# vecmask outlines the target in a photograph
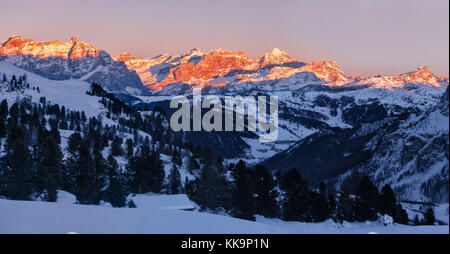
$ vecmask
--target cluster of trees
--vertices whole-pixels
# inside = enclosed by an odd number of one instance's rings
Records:
[[[33,106],[29,101],[25,100],[20,103],[15,103],[9,108],[6,100],[2,100],[0,107],[0,138],[4,139],[3,150],[3,155],[0,159],[0,194],[15,199],[26,199],[30,198],[31,193],[38,193],[43,195],[43,199],[51,201],[56,200],[56,188],[61,180],[61,163],[62,153],[58,144],[61,142],[59,132],[56,126],[49,121],[43,116],[45,111],[51,111],[49,107],[37,106]],[[50,131],[44,126],[50,125]]]
[[[129,106],[125,103],[118,99],[113,93],[109,93],[99,84],[95,82],[91,84],[91,90],[86,92],[88,95],[101,97],[103,98],[99,101],[113,114],[121,114],[123,113],[129,115],[135,115],[135,116],[139,114],[137,110],[133,107]]]
[[[172,133],[170,128],[164,128],[164,122],[168,121],[159,109],[154,109],[151,115],[141,115],[136,107],[133,107],[128,105],[119,99],[112,93],[107,92],[102,86],[96,83],[91,83],[91,90],[86,92],[88,95],[101,97],[100,102],[108,111],[106,117],[117,121],[122,127],[120,131],[125,132],[134,133],[138,130],[147,133],[152,136],[152,143],[174,144],[180,147],[184,147],[187,145],[182,143],[178,137]]]
[[[332,187],[326,186],[323,182],[319,184],[311,184],[304,180],[298,170],[294,168],[282,174],[272,175],[263,165],[257,165],[253,167],[247,167],[243,161],[229,165],[224,169],[218,161],[211,160],[203,162],[204,166],[201,170],[201,176],[196,180],[186,182],[186,193],[204,209],[219,210],[224,209],[234,216],[240,218],[253,220],[255,215],[262,215],[266,217],[279,218],[289,221],[318,222],[330,219],[338,222],[349,221],[356,221],[377,220],[379,214],[389,214],[395,222],[405,224],[409,223],[407,213],[397,201],[393,191],[389,185],[385,185],[380,192],[367,176],[363,176],[356,180],[349,190],[336,190]]]
[[[126,198],[130,193],[161,192],[178,193],[183,191],[177,166],[181,165],[181,148],[170,142],[177,141],[168,131],[162,132],[164,118],[157,114],[141,117],[134,108],[128,106],[105,91],[98,84],[92,84],[89,94],[102,97],[101,101],[106,102],[109,115],[120,124],[112,126],[103,125],[101,120],[95,117],[87,118],[85,112],[66,110],[64,106],[53,105],[42,96],[38,103],[32,103],[28,98],[17,101],[9,107],[7,100],[3,100],[0,106],[0,136],[2,152],[0,156],[0,195],[12,199],[23,200],[36,199],[54,202],[57,198],[57,189],[62,189],[75,194],[80,204],[98,204],[101,200],[109,202],[116,207],[127,206]],[[173,156],[174,168],[170,173],[168,184],[164,182],[165,174],[160,156],[161,152]],[[62,152],[60,130],[68,130],[72,132],[68,140],[67,148]],[[20,77],[18,82],[13,75],[12,82],[6,81],[1,84],[25,84],[26,76]],[[116,156],[123,156],[126,162],[121,168],[115,159]],[[160,135],[150,135],[155,130],[159,130]],[[17,89],[27,89],[17,85]]]
[[[428,208],[424,215],[422,219],[419,220],[418,215],[415,216],[413,223],[415,225],[434,225],[435,223],[435,215],[433,210],[430,206],[430,208]]]
[[[87,119],[84,112],[65,110],[64,106],[52,105],[46,102],[45,98],[41,98],[39,105],[25,99],[15,103],[9,107],[7,101],[3,100],[0,105],[0,138],[3,144],[3,152],[0,158],[0,195],[12,199],[22,200],[35,199],[50,201],[56,201],[58,188],[76,194],[79,204],[97,204],[102,200],[109,202],[114,206],[126,206],[126,198],[130,192],[137,193],[142,193],[150,191],[159,192],[163,187],[163,182],[165,175],[160,157],[159,150],[180,151],[172,147],[161,149],[162,145],[151,145],[149,136],[135,135],[134,140],[130,138],[126,139],[126,152],[122,147],[122,140],[116,127],[103,126],[101,122],[94,117]],[[68,139],[67,151],[62,151],[60,147],[61,141],[60,130],[72,130],[73,134]],[[121,169],[113,156],[122,155],[129,158],[125,171]],[[110,152],[106,159],[103,154],[105,150]],[[178,186],[171,189],[181,189],[178,176]],[[141,147],[135,152],[134,146]]]
[[[17,78],[16,75],[12,75],[11,79],[9,81],[5,74],[3,74],[2,77],[1,84],[7,88],[6,90],[9,91],[19,91],[24,89],[28,89],[30,88],[30,84],[27,81],[27,77],[26,75],[22,75]],[[35,88],[34,86],[33,89],[33,90],[37,89],[39,92],[39,87]]]

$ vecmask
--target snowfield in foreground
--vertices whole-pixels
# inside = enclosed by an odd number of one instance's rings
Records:
[[[319,223],[286,222],[276,219],[268,219],[261,217],[257,217],[257,221],[253,222],[224,216],[198,212],[146,207],[142,208],[113,208],[105,206],[79,205],[68,203],[54,203],[35,201],[22,201],[0,200],[0,233],[45,233],[52,233],[63,234],[71,232],[82,233],[105,233],[109,234],[122,233],[155,233],[170,234],[174,233],[187,234],[212,233],[239,234],[247,233],[252,234],[272,234],[295,233],[304,234],[327,233],[338,234],[359,233],[363,234],[372,233],[392,234],[401,233],[405,234],[428,233],[449,234],[449,226],[408,226],[402,225],[384,226],[376,222],[358,223],[345,223],[341,227],[330,221]]]

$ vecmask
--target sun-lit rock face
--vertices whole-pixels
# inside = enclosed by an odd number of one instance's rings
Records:
[[[360,85],[369,85],[374,88],[384,88],[401,87],[408,83],[425,84],[435,86],[445,86],[449,81],[445,77],[437,78],[428,67],[420,67],[416,71],[396,76],[376,77],[364,77],[360,76],[352,77],[346,76],[335,61],[324,60],[305,63],[291,57],[285,52],[277,48],[275,48],[269,52],[254,59],[250,58],[242,51],[233,52],[223,49],[215,49],[208,53],[204,53],[197,48],[178,56],[164,54],[151,59],[136,58],[125,52],[114,59],[118,61],[124,61],[128,68],[136,70],[144,85],[154,91],[159,91],[172,84],[184,83],[193,87],[222,86],[230,84],[235,84],[270,81],[282,81],[300,73],[309,73],[318,78],[321,84],[329,86]]]
[[[431,69],[425,66],[424,67],[420,67],[415,71],[397,76],[396,78],[395,76],[395,80],[404,82],[419,83],[428,83],[432,84],[437,82],[436,76],[434,74]]]
[[[181,63],[178,67],[173,69],[167,78],[162,81],[166,83],[181,82],[188,82],[193,79],[210,80],[217,76],[223,76],[227,74],[232,70],[249,70],[256,69],[256,66],[253,66],[253,61],[246,56],[244,52],[232,52],[220,49],[212,51],[208,54],[206,54],[197,61],[189,61]]]
[[[1,43],[0,56],[6,56],[27,55],[43,59],[47,59],[53,57],[67,59],[79,59],[87,57],[99,57],[101,51],[93,46],[82,41],[78,41],[77,37],[72,37],[68,42],[64,43],[59,41],[37,42],[31,39],[23,38],[18,35],[16,35]]]
[[[52,41],[37,42],[31,39],[23,38],[16,34],[0,44],[0,61],[4,61],[15,65],[21,68],[38,74],[50,79],[59,80],[76,79],[85,80],[89,82],[98,82],[109,90],[118,91],[123,90],[139,92],[145,90],[139,77],[134,70],[128,69],[124,62],[114,61],[108,53],[76,38],[72,37],[68,42]]]
[[[445,82],[445,77],[440,78],[438,79],[435,75],[430,68],[425,66],[426,67],[418,67],[415,71],[403,74],[396,76],[372,77],[360,80],[357,84],[371,84],[375,88],[387,88],[387,89],[395,87],[403,87],[408,84],[420,84],[439,87],[442,87],[441,83]]]
[[[273,48],[270,52],[265,54],[262,56],[255,59],[260,65],[261,69],[262,68],[269,65],[276,65],[281,64],[294,62],[298,62],[299,61],[295,59],[290,57],[287,53],[277,48]]]
[[[359,85],[368,85],[374,88],[383,88],[402,87],[406,84],[412,83],[443,87],[448,86],[448,78],[444,77],[437,78],[428,67],[421,67],[414,71],[396,76],[374,77],[347,77],[336,62],[325,60],[309,62],[303,62],[291,57],[285,52],[277,48],[256,58],[249,58],[244,51],[231,52],[225,49],[216,49],[206,53],[197,48],[180,55],[162,54],[152,58],[139,58],[125,52],[113,58],[108,53],[74,37],[67,42],[53,41],[38,42],[16,35],[0,43],[0,61],[8,62],[51,79],[81,79],[91,82],[95,81],[100,83],[111,90],[125,90],[136,89],[141,90],[160,91],[167,86],[178,84],[186,84],[191,88],[195,87],[222,86],[234,84],[280,81],[287,79],[291,82],[305,82],[303,77],[310,81],[317,79],[320,84],[330,86]]]
[[[307,63],[306,65],[301,68],[301,71],[306,71],[315,73],[315,75],[319,78],[324,80],[330,82],[335,85],[341,85],[349,82],[349,79],[345,77],[344,73],[336,62],[325,60],[321,60],[323,61],[316,61]]]
[[[152,90],[157,91],[168,85],[181,82],[202,87],[209,86],[222,86],[233,82],[237,83],[276,79],[281,78],[287,78],[298,72],[298,68],[282,65],[292,63],[298,63],[297,67],[305,65],[284,52],[276,48],[272,51],[254,59],[250,58],[242,51],[233,52],[223,49],[215,49],[208,53],[204,53],[198,49],[193,49],[186,53],[179,56],[173,56],[165,54],[152,59],[141,59],[133,57],[128,54],[122,54],[114,58],[116,61],[124,61],[128,68],[136,70],[144,84]]]
[[[125,52],[113,58],[117,61],[124,61],[127,65],[128,66],[134,66],[137,60],[142,60],[133,56],[128,52]],[[141,59],[144,60],[146,59]]]

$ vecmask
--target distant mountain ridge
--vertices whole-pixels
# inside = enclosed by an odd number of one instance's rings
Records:
[[[350,85],[369,85],[375,88],[385,88],[402,87],[408,84],[424,84],[444,88],[448,81],[447,77],[438,77],[427,67],[420,67],[411,72],[395,76],[373,77],[350,77],[345,75],[336,62],[328,60],[324,60],[309,62],[303,62],[291,57],[285,51],[275,48],[269,52],[259,57],[251,59],[242,51],[233,52],[223,49],[216,49],[206,54],[198,49],[193,49],[181,55],[163,54],[151,59],[134,57],[129,53],[123,53],[113,58],[117,61],[123,61],[129,69],[135,69],[144,85],[153,91],[170,94],[183,92],[183,89],[174,89],[173,86],[183,86],[190,89],[194,87],[204,88],[209,87],[222,87],[230,85],[260,83],[266,81],[278,81],[291,78],[305,73],[310,76],[309,80],[319,79],[321,84],[334,87]]]
[[[302,79],[315,80],[324,85],[331,86],[360,85],[368,85],[378,88],[402,87],[406,84],[425,84],[437,87],[448,84],[448,77],[436,77],[428,67],[421,67],[412,72],[396,76],[376,77],[350,77],[345,75],[336,62],[325,60],[309,62],[303,62],[292,57],[282,50],[275,48],[259,57],[253,58],[248,57],[244,51],[231,52],[225,49],[216,49],[206,53],[196,48],[180,55],[162,54],[153,58],[137,58],[126,52],[112,58],[107,52],[73,37],[68,42],[52,41],[38,42],[15,35],[0,43],[0,61],[8,62],[24,69],[54,80],[78,79],[90,82],[98,82],[111,91],[125,91],[135,94],[155,92],[172,95],[185,92],[195,87],[203,88],[208,87],[222,87],[231,85],[250,84],[281,81],[294,78],[298,76]]]
[[[224,49],[215,49],[208,53],[204,53],[198,49],[193,49],[186,53],[178,56],[176,55],[163,54],[151,59],[135,57],[128,53],[123,53],[113,58],[117,61],[124,61],[128,68],[136,70],[145,86],[154,91],[161,91],[167,86],[178,83],[184,83],[188,84],[192,87],[220,87],[225,85],[288,78],[299,72],[311,72],[326,82],[347,83],[347,79],[337,63],[328,60],[305,63],[291,57],[285,52],[275,47],[273,50],[259,57],[252,59],[247,56],[243,51],[232,52]]]
[[[114,61],[106,51],[96,48],[86,42],[80,41],[74,36],[68,42],[64,43],[59,41],[39,42],[16,35],[0,43],[0,61],[11,63],[25,70],[33,72],[53,80],[63,80],[76,79],[100,83],[109,90],[114,91],[128,91],[134,93],[140,93],[145,90],[139,77],[134,70],[129,70],[123,62]]]

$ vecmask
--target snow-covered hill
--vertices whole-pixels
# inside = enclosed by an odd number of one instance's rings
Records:
[[[26,74],[28,83],[31,85],[31,89],[27,89],[19,92],[15,91],[11,92],[0,89],[0,98],[6,98],[11,105],[17,98],[29,97],[34,102],[39,102],[40,97],[44,97],[53,104],[58,104],[72,110],[86,111],[85,112],[88,117],[97,116],[101,113],[104,112],[103,107],[99,102],[100,98],[95,96],[90,96],[85,93],[90,90],[90,82],[73,79],[69,80],[51,80],[28,71],[26,71],[14,65],[0,61],[0,75],[5,74],[9,79],[14,75],[17,77]],[[37,89],[39,86],[39,92]]]
[[[30,88],[10,91],[7,83],[2,84],[0,79],[0,100],[7,99],[8,105],[12,105],[17,102],[24,99],[29,100],[34,103],[40,103],[40,98],[45,97],[46,103],[55,105],[64,106],[66,110],[84,112],[87,118],[95,117],[98,120],[105,126],[120,128],[120,121],[117,117],[114,119],[108,116],[108,110],[101,102],[101,98],[97,96],[87,94],[91,89],[91,84],[86,81],[73,79],[69,80],[51,80],[20,68],[14,65],[0,61],[0,78],[4,75],[9,80],[14,76],[18,78],[25,75]],[[63,129],[59,129],[61,140],[61,145],[64,155],[65,160],[68,155],[67,149],[69,137],[76,131]],[[163,153],[160,156],[164,168],[166,181],[173,166],[172,157]],[[181,177],[181,182],[184,183],[185,179],[193,180],[193,175],[187,169],[188,165],[186,159],[182,159],[183,163],[179,166],[179,170]],[[125,139],[134,139],[136,135],[131,134],[121,129],[116,134],[122,141],[122,149],[125,149]],[[128,161],[124,156],[114,156],[122,170],[124,170]],[[151,135],[141,130],[136,130],[137,135],[142,139],[147,138],[151,141],[153,139]],[[101,152],[105,158],[112,152],[108,146]],[[1,149],[5,141],[0,138],[0,147]],[[137,144],[134,149],[136,152],[139,147]],[[124,113],[118,117],[127,117]],[[145,115],[145,111],[141,114]]]

